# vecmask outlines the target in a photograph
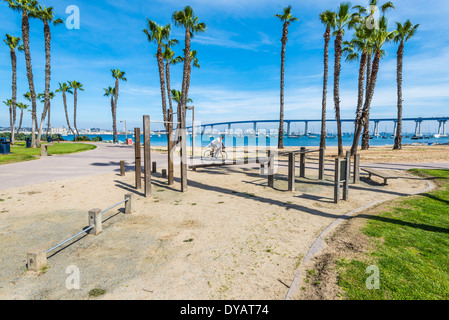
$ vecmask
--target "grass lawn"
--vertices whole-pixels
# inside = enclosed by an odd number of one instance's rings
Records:
[[[371,300],[391,299],[396,300],[445,300],[449,298],[449,170],[411,170],[418,174],[437,178],[439,183],[443,187],[436,191],[398,201],[398,206],[370,219],[361,231],[374,242],[375,250],[365,254],[352,261],[344,260],[339,261],[338,266],[339,277],[338,283],[345,293],[347,299],[356,300],[366,299]],[[372,275],[372,271],[367,273],[367,267],[371,265],[377,266],[379,271],[379,289],[367,289],[366,280]]]
[[[31,148],[27,149],[24,142],[18,142],[13,146],[11,146],[11,150],[12,154],[8,155],[0,155],[0,165],[5,164],[26,161],[38,159],[40,155],[40,148],[33,149]],[[96,146],[87,144],[60,143],[55,143],[53,147],[48,147],[48,155],[59,155],[75,153],[96,149]]]

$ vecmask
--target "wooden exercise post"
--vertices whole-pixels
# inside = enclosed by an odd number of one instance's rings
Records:
[[[181,118],[180,116],[181,124],[181,130],[180,135],[181,141],[181,192],[187,192],[187,183],[188,185],[187,176],[187,169],[188,171],[187,162],[187,156],[186,135],[186,107],[185,105],[181,105]]]
[[[288,190],[294,192],[295,190],[295,172],[296,162],[295,160],[296,156],[294,152],[290,152],[288,155]],[[303,155],[302,153],[301,156]]]
[[[134,129],[135,141],[135,181],[136,189],[139,190],[141,189],[141,133],[140,128],[136,128]]]
[[[350,172],[350,153],[347,154],[345,159],[335,158],[335,171],[334,194],[334,203],[339,203],[340,199],[340,195],[341,191],[340,192],[341,183],[343,183],[343,200],[347,201],[348,197],[349,186]]]
[[[319,155],[319,180],[324,180],[324,168],[325,154],[325,150],[324,148],[320,148]]]
[[[120,162],[120,176],[125,176],[125,162],[126,161],[122,160]]]
[[[270,150],[269,150],[267,155],[268,157],[268,186],[272,188],[274,187],[274,164],[275,160],[274,157],[274,153]]]
[[[249,162],[248,153],[248,149],[249,139],[246,135],[244,138],[244,164],[248,164]]]
[[[168,134],[168,185],[173,185],[174,183],[174,174],[173,153],[174,155],[173,146],[173,110],[170,108],[168,112],[168,124],[167,128]]]
[[[143,118],[144,140],[144,179],[145,197],[150,197],[151,195],[151,153],[150,146],[151,148],[150,139],[150,116],[144,116]]]
[[[360,181],[360,154],[355,154],[354,157],[353,174],[353,182],[354,184],[358,184]]]
[[[233,140],[233,149],[232,156],[234,166],[236,163],[237,165],[237,154],[236,150],[237,146],[237,139],[234,135]]]
[[[305,170],[306,160],[306,156],[305,151],[306,153],[306,149],[305,147],[301,147],[300,160],[300,176],[301,178],[305,178]]]

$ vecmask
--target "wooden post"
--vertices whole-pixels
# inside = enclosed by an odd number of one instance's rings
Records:
[[[32,250],[27,253],[27,268],[29,271],[33,271],[37,272],[39,271],[47,265],[47,255],[45,250],[40,248],[41,249],[36,249]]]
[[[306,156],[304,152],[306,151],[306,149],[305,147],[301,147],[300,162],[300,177],[303,178],[305,177],[305,172]]]
[[[150,118],[149,116],[145,116],[143,117],[144,139],[144,179],[145,197],[147,197],[151,196],[151,174],[150,170],[151,160],[151,153],[150,146],[151,148],[150,139]]]
[[[288,190],[291,191],[295,191],[295,161],[295,154],[292,152],[290,152],[288,156]]]
[[[162,173],[161,174],[162,178],[167,178],[167,170],[166,169],[162,169]]]
[[[141,189],[141,133],[140,128],[136,128],[134,129],[135,141],[135,181],[136,189],[139,190]]]
[[[354,184],[358,184],[360,181],[360,154],[355,154],[354,157],[354,165],[353,180]]]
[[[88,233],[93,235],[97,235],[101,233],[102,231],[102,218],[101,209],[93,209],[88,212],[88,222],[90,227],[92,227],[92,228]]]
[[[274,187],[274,156],[273,152],[269,150],[268,153],[268,186],[272,188]]]
[[[256,136],[256,162],[258,165],[259,161],[259,136]]]
[[[181,192],[187,192],[187,156],[186,135],[186,107],[185,105],[181,105],[181,130],[180,134],[181,140]]]
[[[152,162],[152,173],[156,173],[157,171],[157,162]]]
[[[125,200],[127,200],[125,203],[125,214],[130,214],[134,212],[135,203],[134,202],[134,195],[132,194],[125,194]]]
[[[324,180],[324,166],[325,154],[325,150],[324,148],[320,148],[319,157],[319,180]]]
[[[248,149],[249,139],[246,135],[244,138],[244,164],[248,164],[249,163],[248,154]]]
[[[349,150],[346,154],[345,163],[344,162],[345,168],[345,172],[343,188],[343,200],[345,200],[345,202],[348,198],[349,184],[350,177],[351,163],[351,158]]]
[[[167,138],[168,152],[168,185],[173,185],[174,183],[174,170],[173,157],[174,153],[173,146],[173,110],[169,108],[168,116],[168,120],[169,122],[167,128],[168,134]]]
[[[232,151],[233,157],[233,163],[234,165],[237,164],[237,154],[236,150],[237,144],[237,139],[234,135],[233,140],[233,153]]]
[[[340,173],[341,159],[337,158],[335,160],[335,174],[334,181],[334,202],[337,203],[339,202],[340,198],[340,179],[341,181]]]
[[[121,176],[125,176],[125,161],[121,160],[123,161],[120,161],[120,174]]]

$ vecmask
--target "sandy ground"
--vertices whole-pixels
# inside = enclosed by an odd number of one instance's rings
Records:
[[[274,189],[268,188],[266,177],[260,175],[258,165],[203,169],[188,172],[189,188],[187,193],[180,193],[179,179],[170,188],[158,173],[154,178],[153,196],[148,199],[134,189],[134,174],[129,171],[124,178],[115,173],[50,182],[0,191],[0,247],[0,299],[89,299],[88,292],[96,287],[107,291],[101,298],[107,299],[284,299],[303,258],[319,234],[338,217],[376,199],[388,200],[427,188],[427,184],[419,179],[411,179],[401,171],[390,172],[405,179],[392,180],[387,187],[364,178],[359,185],[350,184],[350,198],[337,204],[333,203],[333,172],[330,165],[326,171],[326,182],[316,181],[317,171],[309,168],[306,179],[296,179],[296,192],[287,192],[286,167],[281,161]],[[93,208],[106,208],[124,199],[125,193],[134,193],[136,198],[136,213],[124,216],[122,207],[104,213],[103,220],[113,216],[103,224],[103,233],[98,236],[88,235],[49,257],[49,268],[39,273],[28,272],[25,267],[27,250],[37,247],[48,249],[63,240],[79,232],[88,225],[86,212]],[[70,274],[65,272],[70,265],[80,269],[80,289],[67,289],[66,281]],[[442,162],[447,161],[448,146],[431,153]],[[395,155],[390,159],[406,162],[412,159],[411,151],[406,148],[402,157]],[[428,147],[423,151],[413,150],[413,158],[422,161],[430,152]],[[385,153],[382,148],[377,152],[361,155],[376,160]],[[327,154],[332,157],[332,147]],[[175,173],[179,178],[178,167]]]

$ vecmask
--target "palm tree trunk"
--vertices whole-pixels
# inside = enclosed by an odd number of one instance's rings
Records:
[[[372,70],[370,75],[369,86],[366,93],[365,102],[361,117],[359,123],[357,127],[357,131],[355,132],[354,141],[359,141],[362,133],[362,130],[365,126],[365,134],[369,128],[369,117],[370,107],[374,92],[376,84],[378,71],[379,71],[380,57],[381,53],[377,51],[372,66]],[[367,146],[362,142],[362,150],[368,150],[363,148],[369,147],[369,145]],[[368,142],[369,140],[369,130],[368,132]]]
[[[65,112],[67,124],[69,129],[75,137],[75,134],[71,126],[70,125],[68,113],[66,97],[65,91],[63,91],[63,101]]]
[[[362,142],[362,150],[368,150],[370,146],[369,122],[370,116],[370,110],[369,108],[366,118],[366,122],[363,127]],[[372,54],[368,54],[367,65],[367,76],[366,87],[367,87],[366,91],[366,95],[368,95],[368,89],[371,83],[371,78],[373,61],[371,61],[372,56],[370,55]]]
[[[117,103],[119,92],[119,80],[117,76],[115,84],[115,96],[113,110],[112,109],[113,117],[113,142],[116,143],[118,142],[117,134],[116,119]]]
[[[78,135],[79,137],[79,132],[77,128],[77,122],[76,124],[77,114],[77,88],[74,88],[74,122],[75,134],[74,141],[77,141]]]
[[[165,131],[167,128],[167,107],[166,100],[165,83],[164,66],[162,52],[162,48],[160,44],[158,45],[157,54],[157,58],[158,68],[160,79],[161,96],[162,102],[162,109],[164,125]]]
[[[170,74],[170,62],[168,61],[166,61],[166,81],[167,91],[169,106],[170,109],[173,110],[172,100],[171,93]]]
[[[331,30],[328,26],[324,35],[325,40],[324,53],[324,70],[323,89],[322,106],[321,127],[320,148],[326,149],[326,119],[327,99],[327,94],[328,72],[328,65],[329,49],[329,45],[331,34]]]
[[[50,102],[50,91],[51,69],[51,37],[50,28],[48,22],[44,20],[44,26],[45,48],[46,63],[45,68],[45,96],[44,109],[41,118],[41,122],[38,131],[38,140],[41,137],[43,129],[44,122],[48,112],[49,114]]]
[[[334,100],[336,119],[337,123],[338,143],[338,155],[343,157],[343,150],[342,133],[340,111],[340,103],[339,88],[339,84],[341,68],[341,61],[342,51],[341,47],[343,38],[341,31],[339,31],[336,37],[335,44],[335,56],[334,79]]]
[[[13,145],[15,142],[15,135],[14,137],[15,129],[16,116],[17,96],[17,61],[15,51],[16,50],[12,49],[10,51],[11,56],[12,74],[12,97],[11,112],[10,117],[11,123],[11,144]]]
[[[32,68],[30,49],[29,36],[29,22],[28,15],[26,10],[22,10],[22,34],[23,44],[26,62],[27,73],[27,77],[29,85],[31,97],[32,111],[32,135],[31,148],[37,148],[40,143],[39,138],[36,142],[36,137],[35,133],[36,127],[36,115],[37,109],[36,100],[36,96],[33,77]]]
[[[19,125],[17,130],[17,134],[19,134],[22,124],[23,116],[23,111],[25,110],[21,109],[21,112]]]
[[[187,189],[187,158],[186,135],[186,108],[188,96],[189,78],[190,66],[191,62],[190,55],[191,48],[190,41],[190,28],[186,28],[185,36],[184,63],[183,77],[181,99],[181,104],[180,108],[181,114],[180,121],[181,119],[181,191],[186,193]]]
[[[355,131],[356,133],[358,124],[359,124],[363,106],[364,98],[365,73],[367,60],[367,53],[364,51],[361,56],[359,72],[358,87],[358,100],[356,112],[355,126],[354,133]],[[353,155],[357,153],[358,141],[354,141],[351,150],[351,155]]]
[[[395,140],[394,150],[402,150],[402,113],[403,109],[402,88],[402,80],[403,58],[403,52],[404,46],[403,42],[401,42],[398,49],[397,56],[397,88],[398,102],[397,109],[398,113],[397,126],[397,130]]]

